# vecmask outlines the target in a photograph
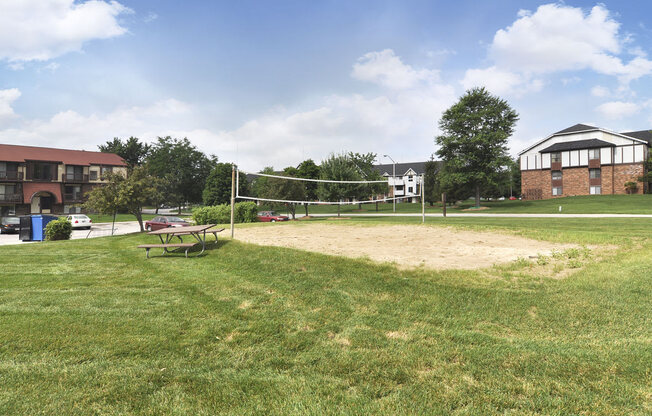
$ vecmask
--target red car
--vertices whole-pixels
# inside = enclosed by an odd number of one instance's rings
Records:
[[[273,211],[263,211],[258,213],[258,220],[261,222],[270,222],[283,221],[287,221],[290,219],[286,216],[279,215],[275,212]]]
[[[153,231],[158,230],[163,228],[176,227],[183,227],[191,225],[184,220],[178,217],[170,216],[159,216],[145,222],[145,227],[147,231]]]

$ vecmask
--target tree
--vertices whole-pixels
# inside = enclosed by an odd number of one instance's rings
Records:
[[[652,154],[651,152],[644,164],[644,174],[640,176],[637,180],[643,184],[643,193],[652,193]]]
[[[301,178],[314,179],[319,179],[320,169],[312,159],[308,159],[300,163],[297,169],[298,169],[297,176]],[[307,181],[303,183],[306,200],[314,200],[318,199],[317,189],[319,184],[316,182]],[[308,216],[309,215],[307,202],[304,206],[305,208],[305,215]]]
[[[110,141],[108,141],[103,145],[99,145],[98,147],[101,152],[117,154],[125,160],[129,167],[131,169],[142,164],[146,158],[150,150],[150,146],[148,144],[140,142],[138,138],[132,136],[128,139],[124,141],[117,137]]]
[[[338,155],[332,154],[320,164],[320,179],[328,180],[351,181],[362,180],[359,170],[351,161],[349,155],[343,153]],[[333,201],[340,201],[346,198],[352,198],[356,196],[357,188],[357,184],[327,183],[319,183],[318,188],[318,194],[322,200]],[[338,203],[338,217],[340,214],[340,206]]]
[[[379,181],[383,179],[379,171],[373,168],[377,157],[376,153],[368,153],[364,154],[349,152],[348,156],[351,162],[359,172],[362,179],[366,181]],[[367,200],[376,196],[385,191],[387,185],[384,183],[374,183],[370,184],[358,184],[355,195],[358,200]],[[376,201],[376,212],[378,209],[378,204]],[[361,204],[359,204],[359,209],[361,209]]]
[[[475,205],[479,208],[481,191],[485,187],[496,184],[498,180],[505,172],[510,162],[507,146],[507,142],[513,131],[518,115],[507,102],[491,94],[484,88],[473,88],[465,93],[458,102],[444,112],[439,122],[439,127],[442,132],[435,140],[440,147],[436,153],[446,165],[446,169],[442,172],[442,180],[453,186],[471,185],[475,192]]]
[[[440,200],[441,189],[438,176],[439,170],[439,163],[434,160],[434,157],[431,156],[430,160],[425,163],[424,168],[424,197],[425,201],[431,206],[436,202]]]
[[[206,180],[206,184],[202,194],[202,197],[204,205],[211,205],[230,204],[232,184],[232,173],[233,165],[228,163],[217,163]],[[244,175],[239,177],[238,184],[239,194],[249,196],[249,188],[247,179]]]
[[[118,210],[123,210],[135,216],[139,224],[141,231],[144,231],[142,216],[142,208],[150,199],[155,190],[152,185],[153,179],[147,172],[144,166],[136,166],[126,178],[123,174],[108,172],[105,176],[107,182],[105,185],[97,187],[87,193],[88,198],[85,207],[91,210],[114,215]]]
[[[275,199],[279,199],[291,201],[304,200],[305,198],[305,189],[303,184],[301,181],[278,178],[266,177],[263,186],[261,187],[259,196],[262,198]],[[297,177],[298,169],[293,167],[287,167],[282,174],[276,174],[280,176]],[[285,203],[285,204],[293,219],[296,219],[296,203],[290,202]]]
[[[179,207],[179,213],[183,204],[187,202],[193,203],[202,201],[202,193],[205,187],[206,179],[217,162],[217,158],[213,156],[207,156],[196,148],[187,138],[181,139],[175,139],[168,137],[158,137],[157,141],[151,148],[145,163],[152,174],[160,178],[165,178],[168,188],[166,192],[169,203]]]

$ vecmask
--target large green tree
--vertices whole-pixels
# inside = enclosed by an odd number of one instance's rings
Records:
[[[168,137],[159,137],[152,147],[146,160],[146,164],[150,172],[155,176],[166,179],[168,203],[179,207],[179,212],[183,204],[187,202],[194,203],[202,201],[202,194],[205,187],[206,180],[218,159],[214,156],[208,156],[198,150],[187,138],[179,139]]]
[[[347,181],[358,181],[363,179],[359,169],[352,162],[349,154],[342,153],[340,154],[332,154],[320,164],[320,179],[328,180]],[[332,183],[326,183],[320,182],[318,186],[318,194],[320,199],[328,201],[340,201],[344,199],[355,198],[358,194],[358,184]],[[340,205],[338,205],[338,217],[340,214]]]
[[[206,184],[202,196],[204,205],[211,205],[230,204],[232,184],[232,170],[233,165],[228,163],[217,163],[214,167],[206,180]],[[248,183],[246,175],[240,175],[238,181],[238,187],[240,195],[250,196]]]
[[[377,155],[371,152],[365,154],[349,152],[348,157],[360,174],[363,181],[380,181],[384,179],[380,173],[380,172],[373,168],[376,161]],[[368,200],[386,191],[387,187],[387,183],[371,183],[369,184],[359,184],[356,188],[355,196],[359,200]],[[378,204],[376,201],[376,210],[378,210]],[[361,203],[358,207],[361,208]]]
[[[308,159],[298,164],[296,177],[311,179],[319,179],[320,169],[318,165],[311,159]],[[318,187],[318,182],[307,181],[303,183],[306,200],[314,200],[318,199],[317,189]],[[309,204],[304,204],[305,211],[305,215],[309,216]]]
[[[448,186],[472,186],[474,190],[476,207],[480,207],[480,198],[483,188],[496,185],[507,169],[510,163],[507,145],[508,140],[513,132],[515,124],[518,120],[518,115],[507,102],[491,94],[484,88],[473,88],[465,93],[458,102],[444,112],[438,124],[442,134],[436,137],[435,141],[439,148],[436,153],[446,165],[446,169],[441,173],[441,181]]]
[[[116,137],[112,140],[108,141],[103,145],[99,145],[98,147],[101,152],[118,154],[119,156],[123,158],[130,168],[141,165],[145,160],[150,150],[150,146],[147,144],[142,142],[137,138],[132,136],[125,140]]]
[[[305,188],[302,181],[270,177],[266,177],[264,183],[260,188],[260,193],[258,196],[262,198],[295,201],[305,200]],[[275,175],[293,177],[297,177],[298,173],[298,169],[293,167],[288,167],[281,173]],[[296,203],[290,202],[284,203],[294,220],[296,217]]]

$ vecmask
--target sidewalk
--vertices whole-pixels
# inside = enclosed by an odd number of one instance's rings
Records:
[[[79,229],[81,230],[73,230],[71,239],[78,239],[102,237],[111,235],[112,223],[98,223],[92,225],[91,230]],[[128,222],[116,222],[115,225],[114,235],[120,235],[133,233],[141,231],[137,221],[130,221]],[[21,244],[30,243],[30,242],[21,242],[18,234],[0,234],[0,246],[5,245]]]

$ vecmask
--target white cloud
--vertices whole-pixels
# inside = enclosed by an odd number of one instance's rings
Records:
[[[21,96],[21,92],[16,88],[0,90],[0,122],[7,119],[13,118],[16,116],[12,107],[11,106],[12,103]]]
[[[591,89],[591,93],[593,96],[602,98],[610,96],[611,94],[610,90],[608,88],[601,86],[597,85],[599,86],[596,86]]]
[[[357,79],[377,83],[386,87],[394,89],[399,89],[410,88],[424,81],[429,83],[439,81],[439,73],[435,70],[421,69],[417,70],[408,65],[404,64],[399,57],[395,55],[394,50],[388,49],[379,52],[370,52],[362,56],[353,67],[352,76]]]
[[[116,1],[105,1],[97,0],[82,2],[71,0],[23,0],[19,1],[5,0],[0,2],[0,59],[4,59],[11,63],[48,60],[72,51],[80,51],[84,42],[96,39],[104,39],[122,35],[128,31],[117,20],[118,16],[132,11]]]
[[[632,41],[628,36],[619,34],[620,23],[614,20],[604,5],[596,5],[587,14],[580,8],[568,6],[561,3],[541,5],[535,12],[524,10],[519,11],[518,17],[511,26],[497,31],[489,48],[488,57],[494,64],[495,72],[516,74],[501,82],[495,81],[503,90],[518,91],[534,77],[557,72],[589,69],[598,73],[617,77],[620,82],[625,85],[634,80],[652,73],[652,61],[648,60],[640,47],[632,46],[626,49],[636,56],[626,63],[621,57],[623,51]],[[467,70],[467,76],[473,76],[468,71],[482,71],[477,69]],[[522,82],[518,83],[517,75],[521,77]]]
[[[613,101],[611,102],[607,102],[600,105],[596,109],[602,116],[608,119],[615,120],[621,119],[627,117],[634,115],[640,112],[640,105],[632,102]]]
[[[381,93],[369,96],[357,94],[333,95],[318,98],[311,107],[295,109],[276,107],[233,128],[226,129],[211,125],[210,119],[198,120],[199,111],[190,104],[171,99],[161,101],[148,106],[118,108],[109,113],[84,115],[74,111],[63,111],[45,120],[23,120],[20,126],[0,131],[0,143],[15,143],[95,150],[96,146],[114,137],[136,136],[149,141],[158,136],[187,137],[204,152],[216,154],[222,161],[236,161],[243,169],[257,170],[270,165],[280,168],[297,164],[309,157],[319,162],[331,152],[346,151],[389,153],[396,161],[407,162],[427,159],[434,149],[434,138],[438,118],[445,109],[454,103],[457,97],[453,87],[435,82],[432,70],[417,70],[401,62],[402,68],[390,65],[389,76],[379,70],[368,81],[381,83]],[[407,74],[408,82],[398,80],[397,73]],[[391,51],[385,57],[394,55]]]
[[[461,83],[466,90],[475,87],[485,86],[491,92],[498,95],[511,94],[515,96],[520,96],[528,92],[536,92],[541,90],[543,86],[543,81],[539,79],[532,79],[528,76],[506,70],[503,70],[495,66],[483,69],[471,69],[467,70]]]

